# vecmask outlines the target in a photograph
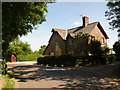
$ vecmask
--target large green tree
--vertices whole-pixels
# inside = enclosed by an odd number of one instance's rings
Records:
[[[16,37],[20,36],[25,35],[29,32],[33,32],[32,31],[35,26],[35,25],[40,24],[45,21],[46,21],[46,13],[48,12],[47,7],[48,2],[3,2],[2,5],[2,41],[3,49],[4,53],[6,51],[8,47],[10,42],[14,40]]]
[[[15,40],[11,42],[9,46],[5,55],[6,55],[6,59],[9,59],[10,54],[12,53],[16,55],[16,56],[19,55],[25,55],[33,53],[32,52],[32,51],[29,44],[26,42],[25,43],[19,40],[19,38],[16,38]]]
[[[119,31],[118,37],[120,37],[120,1],[114,0],[110,1],[112,0],[110,0],[107,4],[108,9],[105,14],[105,15],[108,19],[109,20],[109,24],[112,26],[111,29],[117,29],[118,33]]]

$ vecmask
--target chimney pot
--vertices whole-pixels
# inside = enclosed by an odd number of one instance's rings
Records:
[[[83,18],[83,25],[84,27],[88,25],[89,23],[89,17],[85,16]]]

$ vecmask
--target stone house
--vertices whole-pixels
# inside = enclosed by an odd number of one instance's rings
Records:
[[[109,38],[105,31],[101,25],[100,22],[97,22],[89,23],[89,18],[86,16],[85,16],[81,19],[83,19],[83,25],[81,26],[66,30],[54,28],[52,29],[52,33],[53,33],[45,50],[43,54],[46,55],[52,55],[57,54],[55,53],[59,50],[61,50],[62,55],[63,54],[69,54],[77,56],[88,55],[88,47],[87,47],[91,40],[97,40],[101,42],[102,46],[106,45],[107,43],[107,39]],[[82,37],[75,38],[77,37],[75,36],[79,36],[82,35]],[[83,37],[83,35],[88,35],[87,37]]]

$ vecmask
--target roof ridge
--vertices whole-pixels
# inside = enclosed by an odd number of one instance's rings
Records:
[[[98,22],[92,22],[94,23],[90,23],[87,25],[95,24],[96,23],[100,23]]]
[[[63,29],[55,28],[51,28],[55,30],[58,29],[56,30],[61,30],[65,31],[67,29]]]
[[[68,29],[66,30],[68,31],[72,29],[74,29],[82,26],[77,26],[79,27],[76,27]]]

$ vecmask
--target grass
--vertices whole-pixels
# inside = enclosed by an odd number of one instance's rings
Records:
[[[17,61],[32,61],[37,60],[38,57],[42,57],[44,56],[39,53],[32,53],[34,54],[22,55],[18,55],[17,57]]]
[[[12,90],[10,89],[14,88],[15,84],[15,79],[12,77],[14,77],[14,73],[12,71],[8,71],[8,74],[4,75],[1,75],[2,79],[2,89],[5,90],[7,88],[9,90],[9,89]]]

